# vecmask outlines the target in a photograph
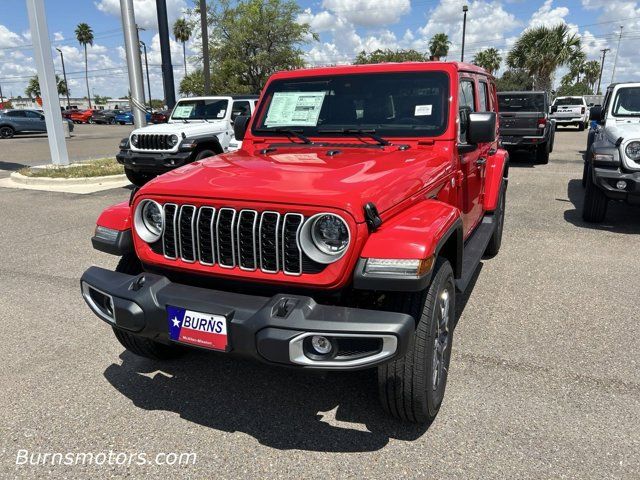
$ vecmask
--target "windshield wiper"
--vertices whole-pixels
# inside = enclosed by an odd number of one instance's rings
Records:
[[[290,137],[295,137],[302,141],[305,144],[313,144],[313,141],[304,135],[298,130],[289,129],[285,128],[262,128],[255,131],[262,132],[271,132],[284,134]]]
[[[332,129],[331,127],[326,129],[318,129],[318,133],[329,134],[344,134],[346,135],[353,134],[361,136],[366,136],[376,141],[380,145],[385,146],[392,145],[389,141],[380,136],[376,134],[376,129],[361,129],[339,128]]]

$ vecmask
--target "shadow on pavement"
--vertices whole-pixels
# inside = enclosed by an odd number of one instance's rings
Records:
[[[283,450],[293,449],[327,452],[365,452],[380,450],[392,439],[411,441],[418,439],[428,430],[429,425],[415,425],[398,421],[386,415],[378,401],[375,370],[323,374],[269,366],[249,360],[191,349],[183,358],[174,361],[158,362],[142,358],[125,351],[120,356],[122,363],[110,365],[104,372],[105,379],[138,408],[174,412],[187,421],[226,432],[240,431],[252,436],[264,445]],[[457,296],[456,325],[464,309],[481,270],[481,265],[476,271],[466,292]]]
[[[615,233],[632,234],[640,234],[640,208],[632,206],[621,202],[609,201],[607,213],[604,222],[600,224],[588,223],[582,219],[582,213],[584,197],[584,189],[582,186],[581,179],[574,179],[569,181],[567,192],[569,200],[575,208],[564,212],[564,217],[566,221],[576,226],[583,228],[607,231]]]
[[[535,157],[535,152],[527,150],[509,150],[509,168],[534,168],[538,167]]]
[[[28,165],[23,164],[19,163],[11,162],[0,161],[0,170],[11,171],[16,171],[26,167],[28,167]]]

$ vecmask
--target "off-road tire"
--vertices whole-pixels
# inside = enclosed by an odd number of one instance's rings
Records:
[[[594,182],[589,173],[587,176],[582,216],[584,221],[591,223],[600,223],[605,220],[608,204],[608,199],[604,193]]]
[[[587,184],[587,180],[589,175],[589,164],[586,160],[584,163],[583,170],[582,178],[581,183],[582,183],[582,187],[585,188]]]
[[[125,125],[125,122],[121,121],[118,121],[118,124],[121,125]]]
[[[4,126],[0,127],[0,138],[3,139],[8,139],[13,137],[15,133],[15,131],[12,127],[8,126]]]
[[[429,423],[435,418],[440,408],[445,391],[451,351],[455,318],[455,287],[452,268],[447,260],[438,257],[435,267],[431,285],[421,292],[409,293],[395,293],[391,299],[396,305],[393,310],[412,315],[416,321],[416,329],[411,338],[405,355],[378,367],[378,387],[380,399],[383,409],[391,415],[403,421],[418,423]],[[445,346],[437,351],[442,351],[442,360],[436,384],[434,376],[434,357],[435,344],[440,339],[446,340]],[[448,299],[446,314],[442,315],[442,309],[445,291]],[[446,324],[446,333],[438,327]],[[446,322],[439,322],[444,317]]]
[[[549,147],[549,140],[543,144],[536,146],[536,163],[541,164],[548,164],[550,152]]]
[[[217,153],[212,150],[206,149],[204,149],[196,154],[194,161],[202,160],[203,159],[217,155]]]
[[[584,131],[585,129],[585,124],[584,122],[580,122],[578,125],[579,132],[580,131]]]
[[[502,183],[497,207],[493,214],[495,225],[495,229],[483,254],[487,257],[493,257],[498,254],[501,244],[503,232],[506,198],[506,193],[507,183],[504,179]]]
[[[162,344],[147,338],[138,336],[117,328],[113,327],[114,334],[117,339],[124,348],[136,355],[156,360],[166,360],[178,357],[183,353],[182,349],[176,346]],[[137,275],[143,272],[142,266],[139,260],[135,254],[125,254],[120,260],[116,268],[116,272],[125,273],[131,275]]]
[[[142,186],[155,177],[155,175],[146,173],[136,172],[130,169],[125,167],[125,174],[130,182],[134,185],[140,187]]]

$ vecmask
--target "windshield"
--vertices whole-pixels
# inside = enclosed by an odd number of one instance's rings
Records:
[[[557,98],[554,103],[554,105],[561,106],[575,106],[577,105],[582,106],[584,105],[583,98],[581,97],[567,97],[565,98]]]
[[[499,110],[503,112],[517,112],[521,111],[526,112],[541,112],[545,110],[544,105],[544,97],[542,94],[524,93],[520,93],[516,94],[499,94],[498,97]]]
[[[268,86],[253,129],[254,133],[262,134],[275,130],[294,130],[307,136],[324,135],[340,132],[350,134],[357,130],[365,130],[384,136],[436,136],[444,132],[447,124],[448,94],[448,76],[442,72],[408,72],[404,73],[369,73],[275,80]]]
[[[203,99],[201,100],[182,100],[178,102],[174,108],[172,116],[172,120],[193,120],[202,119],[213,120],[225,118],[228,107],[228,100],[224,99]]]
[[[628,87],[619,89],[615,98],[612,111],[614,116],[625,117],[633,117],[640,116],[640,87]]]

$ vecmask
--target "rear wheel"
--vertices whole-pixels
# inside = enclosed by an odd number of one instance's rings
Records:
[[[140,356],[157,360],[165,360],[178,357],[182,353],[182,349],[176,346],[163,344],[144,337],[138,336],[114,327],[113,330],[116,337],[123,347],[132,353]],[[135,254],[129,254],[122,256],[116,268],[116,272],[125,273],[131,275],[137,275],[143,272],[142,266],[139,260]]]
[[[425,291],[413,293],[399,293],[392,299],[399,304],[394,310],[410,314],[416,319],[416,329],[404,356],[378,367],[378,384],[380,400],[384,409],[393,416],[404,421],[419,423],[433,422],[439,410],[444,396],[449,367],[455,314],[455,288],[452,268],[447,260],[438,257],[431,285]]]
[[[584,131],[585,129],[585,124],[584,122],[580,122],[578,125],[579,132],[580,131]]]
[[[549,150],[549,143],[548,141],[543,144],[537,146],[536,151],[536,162],[539,164],[548,164],[549,160],[550,151]]]
[[[155,175],[138,172],[132,170],[125,167],[125,173],[129,181],[133,184],[140,187],[147,183],[151,179],[155,178]]]
[[[93,118],[94,117],[89,117],[88,121],[87,122],[87,123],[92,124],[96,123],[95,122]]]
[[[587,176],[583,210],[583,220],[590,223],[600,223],[605,220],[608,204],[608,199],[602,190],[596,185],[591,177],[589,169]]]
[[[125,125],[125,122],[121,121],[119,121],[118,124],[121,125]]]
[[[506,188],[507,184],[505,180],[503,180],[497,207],[494,213],[495,229],[493,234],[484,252],[485,256],[492,257],[498,254],[500,249],[503,231],[506,199]]]
[[[0,138],[6,139],[14,137],[15,131],[12,127],[8,126],[3,126],[1,127],[0,128]]]

